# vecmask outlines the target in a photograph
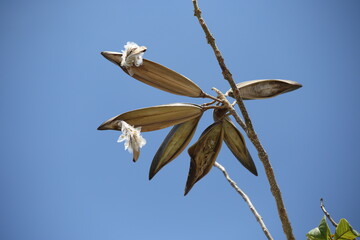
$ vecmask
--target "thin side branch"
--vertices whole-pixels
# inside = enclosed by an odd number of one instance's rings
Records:
[[[335,228],[336,228],[338,224],[331,218],[330,214],[326,211],[323,201],[322,197],[320,200],[320,206],[322,210],[326,216],[330,221]]]
[[[204,93],[204,97],[209,98],[216,102],[217,100],[219,103],[219,99],[212,96],[206,93]]]
[[[245,121],[246,126],[245,128],[238,122],[243,128],[249,138],[257,150],[259,158],[263,164],[267,176],[271,191],[275,199],[278,211],[279,216],[282,223],[283,230],[288,240],[295,240],[290,222],[283,202],[281,193],[275,178],[274,173],[266,152],[259,140],[257,135],[254,129],[248,113],[243,102],[239,91],[236,86],[235,82],[232,77],[232,75],[226,66],[223,57],[216,44],[215,39],[212,35],[204,20],[201,16],[201,11],[198,5],[197,0],[192,0],[194,7],[194,14],[197,18],[206,36],[208,43],[212,48],[217,59],[223,75],[224,77],[229,83],[233,91],[234,95]],[[234,113],[235,120],[239,120],[238,119]]]
[[[227,180],[230,184],[241,196],[248,205],[250,209],[254,215],[256,219],[260,225],[264,233],[269,240],[273,240],[273,239],[264,222],[262,218],[253,205],[249,197],[239,188],[235,182],[231,179],[226,170],[222,165],[217,162],[215,162],[214,165],[216,167],[222,172]]]
[[[246,126],[244,122],[243,122],[241,118],[237,113],[233,107],[232,103],[231,105],[230,103],[222,92],[217,89],[213,87],[212,90],[214,90],[218,95],[218,97],[227,109],[229,109],[230,114],[235,118],[238,123],[244,130],[246,132],[247,127]]]

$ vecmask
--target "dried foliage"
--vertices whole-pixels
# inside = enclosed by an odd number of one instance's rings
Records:
[[[109,119],[99,126],[97,130],[121,130],[120,121],[140,129],[144,132],[153,131],[174,126],[165,139],[156,153],[151,165],[149,173],[149,179],[153,178],[158,171],[177,157],[189,144],[196,130],[198,123],[206,110],[213,110],[214,123],[209,126],[203,133],[196,143],[189,148],[190,164],[189,173],[185,189],[185,196],[192,187],[210,171],[215,162],[224,141],[238,161],[253,174],[257,176],[257,170],[254,162],[246,146],[245,139],[241,133],[227,116],[230,110],[224,100],[226,95],[233,97],[233,93],[231,89],[225,94],[220,93],[215,97],[206,93],[194,82],[182,75],[159,64],[146,59],[142,59],[142,55],[147,47],[141,47],[134,43],[128,43],[123,53],[113,52],[101,52],[104,57],[117,65],[127,74],[135,79],[154,87],[174,94],[197,98],[209,98],[215,101],[201,105],[184,103],[178,103],[162,105],[139,109],[124,113]],[[284,80],[256,80],[237,84],[241,94],[245,95],[244,99],[261,99],[275,96],[301,87],[301,85],[292,81]],[[136,55],[141,53],[141,64]],[[131,59],[123,59],[124,56]]]

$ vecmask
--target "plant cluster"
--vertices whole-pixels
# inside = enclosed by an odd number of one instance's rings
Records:
[[[336,224],[335,234],[331,234],[331,232],[326,220],[326,216],[324,216],[321,221],[318,227],[315,228],[308,232],[306,236],[307,236],[307,240],[352,240],[357,238],[355,237],[360,237],[360,234],[355,230],[351,226],[346,219],[341,219],[338,224]]]
[[[116,116],[106,121],[98,127],[98,130],[114,130],[123,131],[118,142],[125,141],[125,148],[133,153],[133,162],[137,161],[140,155],[140,149],[147,141],[140,135],[140,131],[144,132],[153,131],[173,126],[154,156],[149,173],[149,179],[153,178],[157,172],[174,159],[185,149],[190,142],[196,130],[198,124],[204,112],[211,109],[213,113],[214,122],[204,130],[200,137],[188,150],[190,158],[190,167],[185,189],[185,195],[190,191],[192,187],[210,171],[214,164],[224,141],[233,154],[244,167],[252,173],[257,176],[257,170],[254,162],[248,150],[243,136],[228,116],[236,101],[231,104],[226,97],[234,97],[233,90],[229,89],[225,94],[214,88],[218,96],[212,96],[206,93],[196,84],[186,77],[159,64],[143,58],[143,55],[147,48],[128,41],[123,52],[102,52],[103,56],[118,66],[128,75],[146,84],[173,94],[197,98],[207,98],[212,100],[201,105],[189,103],[176,103],[156,106],[134,110]],[[237,87],[243,100],[260,99],[265,99],[300,88],[301,84],[293,81],[276,79],[263,79],[238,83]]]

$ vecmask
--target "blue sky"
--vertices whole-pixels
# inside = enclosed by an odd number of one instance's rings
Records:
[[[101,51],[121,51],[128,40],[148,47],[145,57],[168,67],[190,78],[209,94],[213,86],[225,92],[229,87],[223,79],[215,58],[193,13],[191,1],[95,1],[18,1],[0,2],[1,54],[0,89],[1,133],[0,170],[0,238],[9,240],[114,239],[266,239],[245,203],[226,182],[220,171],[214,169],[184,197],[183,192],[188,172],[189,158],[186,151],[157,174],[152,181],[148,181],[148,171],[154,154],[170,129],[144,133],[147,142],[137,163],[133,163],[130,154],[116,141],[120,132],[95,130],[101,123],[111,117],[130,110],[161,104],[181,102],[204,103],[205,99],[192,99],[163,92],[134,80],[100,55]],[[319,199],[323,196],[327,208],[335,219],[346,218],[356,229],[360,230],[359,209],[359,145],[360,99],[359,90],[360,62],[360,3],[355,0],[286,1],[282,0],[222,1],[199,1],[204,17],[213,34],[229,68],[237,82],[268,78],[288,79],[304,84],[302,89],[267,100],[246,101],[246,105],[256,130],[270,157],[297,240],[304,239],[306,232],[318,225],[323,214],[319,207]],[[259,173],[258,178],[245,171],[224,144],[217,160],[225,166],[231,176],[249,196],[275,239],[285,239],[262,165],[253,146],[247,141]],[[191,145],[212,121],[211,113],[206,113],[200,123]]]

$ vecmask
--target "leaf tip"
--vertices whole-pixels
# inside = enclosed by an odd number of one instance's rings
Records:
[[[186,196],[189,192],[191,190],[192,186],[186,186],[184,192],[184,196]]]
[[[111,62],[115,64],[120,66],[121,60],[121,58],[122,54],[117,52],[106,51],[102,51],[101,54],[104,57]]]
[[[98,130],[104,130],[108,129],[106,128],[104,123],[100,125],[97,129]]]
[[[149,172],[149,180],[153,180],[151,179],[156,175],[157,171],[156,170],[152,165]]]

